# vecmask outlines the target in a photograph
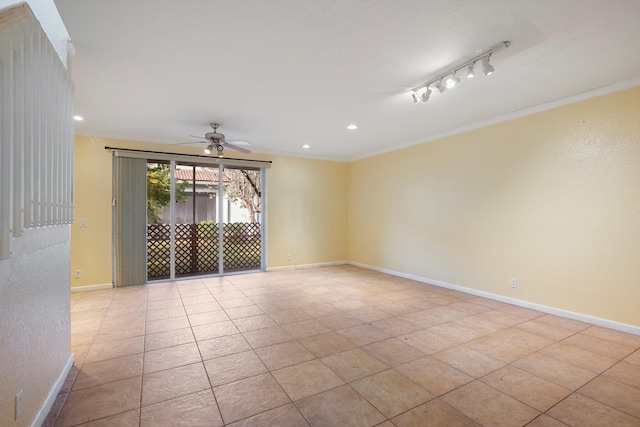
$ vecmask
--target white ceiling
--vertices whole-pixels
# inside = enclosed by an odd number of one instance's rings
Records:
[[[210,130],[208,123],[218,121],[227,139],[250,140],[254,152],[307,156],[347,161],[413,144],[525,109],[640,77],[640,1],[634,0],[174,0],[54,0],[77,51],[71,68],[76,90],[76,112],[86,119],[76,124],[76,134],[156,142],[169,144],[192,140],[188,135],[202,135]],[[435,91],[429,102],[414,104],[408,91],[502,40],[511,40],[511,47],[492,55],[495,74],[467,81],[441,94]],[[354,131],[345,129],[352,122],[360,127]]]

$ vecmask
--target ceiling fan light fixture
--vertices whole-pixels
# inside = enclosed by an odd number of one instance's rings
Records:
[[[210,123],[215,132],[206,132],[204,136],[189,135],[193,138],[196,138],[207,144],[203,151],[207,155],[209,155],[216,151],[220,153],[224,150],[225,146],[233,150],[246,154],[252,153],[249,149],[234,144],[250,146],[251,145],[248,141],[240,140],[233,140],[227,141],[224,134],[217,133],[218,123]],[[171,145],[175,145],[192,144],[192,142],[184,142]]]

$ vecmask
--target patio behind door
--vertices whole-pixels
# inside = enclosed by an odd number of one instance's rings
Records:
[[[173,190],[172,202],[165,206],[155,217],[148,215],[147,236],[147,281],[164,279],[260,270],[264,267],[263,245],[263,170],[258,169],[177,163],[173,166],[169,163],[167,173],[172,184],[167,191]],[[148,162],[148,170],[152,174],[151,180],[161,179],[154,175],[158,169],[158,163]],[[153,188],[154,183],[148,181],[149,188]]]

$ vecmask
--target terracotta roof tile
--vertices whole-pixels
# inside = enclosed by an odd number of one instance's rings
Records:
[[[218,182],[218,170],[211,168],[196,168],[196,181]],[[193,178],[193,172],[191,168],[185,169],[178,168],[176,171],[176,178],[180,180],[184,180],[191,181]],[[226,175],[224,181],[228,181]]]

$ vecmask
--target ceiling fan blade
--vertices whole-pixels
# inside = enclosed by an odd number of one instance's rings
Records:
[[[249,146],[252,144],[248,141],[244,140],[225,140],[225,142],[229,142],[235,145],[242,146]]]
[[[206,141],[210,141],[208,139],[200,136],[190,135],[189,136],[191,137]]]
[[[224,145],[225,148],[229,148],[240,152],[246,154],[252,153],[251,152],[251,151],[245,148],[234,145],[227,142],[225,142]]]

